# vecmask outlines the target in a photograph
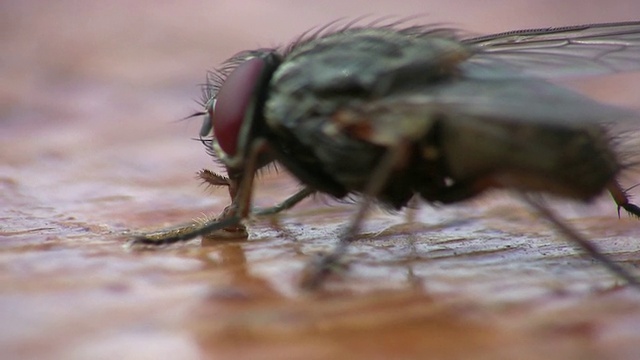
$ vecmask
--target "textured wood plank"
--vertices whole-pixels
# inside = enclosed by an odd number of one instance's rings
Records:
[[[310,358],[349,358],[600,359],[635,359],[640,357],[640,291],[617,287],[617,280],[594,262],[583,258],[523,204],[500,192],[465,204],[441,208],[423,207],[406,215],[374,211],[349,254],[350,265],[342,275],[331,277],[322,291],[308,295],[296,286],[300,272],[312,254],[330,249],[354,206],[309,200],[281,217],[251,222],[249,241],[193,242],[156,251],[134,252],[125,250],[121,231],[170,225],[220,211],[227,202],[225,191],[210,192],[197,185],[195,171],[213,165],[197,141],[191,141],[201,124],[176,121],[196,109],[197,85],[211,67],[241,49],[287,41],[309,27],[344,16],[428,13],[425,22],[452,22],[469,29],[485,32],[586,22],[627,20],[640,7],[631,0],[605,10],[581,1],[581,11],[555,2],[491,2],[425,6],[423,1],[406,2],[402,9],[394,1],[334,3],[320,6],[281,2],[189,2],[159,4],[148,1],[82,4],[65,2],[5,2],[0,6],[3,54],[0,110],[0,352],[8,358]],[[555,201],[551,207],[618,261],[640,275],[640,223],[633,219],[618,219],[612,202],[605,195],[589,207]],[[633,106],[638,103],[638,76],[626,75],[580,84],[582,88],[605,100]],[[264,177],[256,199],[263,206],[278,201],[296,188],[295,182],[285,175]]]

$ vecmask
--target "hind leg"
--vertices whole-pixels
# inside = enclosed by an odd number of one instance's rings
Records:
[[[630,198],[626,191],[620,187],[619,183],[614,179],[607,187],[607,188],[618,207],[618,215],[620,215],[620,210],[621,208],[628,212],[631,215],[638,217],[640,217],[640,207],[630,202]]]

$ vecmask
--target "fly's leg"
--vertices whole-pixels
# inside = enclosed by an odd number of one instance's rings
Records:
[[[633,216],[640,217],[640,207],[632,203],[630,203],[628,194],[620,186],[617,181],[613,180],[607,187],[607,188],[618,207],[618,216],[620,216],[620,209],[623,209]]]
[[[407,147],[403,144],[390,149],[382,158],[372,175],[371,180],[367,185],[363,194],[356,213],[346,229],[341,236],[337,244],[331,252],[320,257],[309,263],[303,272],[301,280],[301,287],[308,290],[317,289],[325,278],[337,269],[343,267],[342,260],[347,251],[350,244],[355,238],[366,215],[373,201],[382,190],[390,178],[394,169],[402,164],[406,157]]]
[[[232,183],[229,178],[223,176],[206,169],[204,169],[197,173],[197,178],[201,179],[206,185],[213,187],[231,187]]]
[[[204,169],[197,173],[197,178],[201,179],[203,183],[210,187],[227,187],[233,204],[233,200],[237,192],[237,182],[231,179],[206,169]],[[246,228],[241,222],[221,229],[216,229],[209,233],[207,235],[213,238],[220,239],[220,238],[231,239],[246,239],[248,235]],[[233,206],[227,206],[218,217],[218,219],[223,218],[229,213]],[[210,221],[215,221],[216,219],[210,220],[206,219],[200,222],[201,224]]]
[[[254,176],[258,168],[258,160],[260,156],[269,150],[267,142],[262,139],[254,141],[251,147],[242,173],[238,174],[232,179],[228,180],[228,184],[232,198],[232,204],[226,208],[218,218],[207,220],[203,222],[191,224],[184,227],[166,230],[135,236],[129,243],[130,246],[148,245],[166,245],[178,242],[190,240],[202,235],[206,235],[218,230],[244,226],[240,223],[249,215]],[[218,179],[223,177],[217,176]]]
[[[529,196],[522,194],[524,200],[551,223],[570,240],[612,272],[612,273],[628,282],[632,286],[640,288],[640,281],[623,268],[601,252],[595,245],[589,242],[586,238],[563,222],[546,207]],[[444,191],[439,194],[438,200],[444,202],[454,202],[459,201],[480,193],[485,189],[491,187],[489,182],[480,180],[461,186],[450,187],[450,191]],[[614,179],[607,187],[614,200],[618,206],[618,215],[621,208],[625,210],[630,214],[635,216],[640,217],[640,207],[630,202],[629,197],[626,193]]]
[[[251,215],[258,216],[263,216],[274,215],[288,209],[293,207],[303,200],[316,192],[313,188],[305,187],[283,201],[273,206],[264,208],[255,208],[251,211]],[[199,172],[197,177],[210,186],[220,187],[223,186],[229,187],[231,193],[232,181],[223,176],[206,169],[204,169]]]
[[[640,289],[640,281],[624,268],[612,260],[600,251],[595,245],[590,242],[578,232],[562,221],[558,217],[554,215],[552,211],[537,200],[523,193],[521,198],[552,224],[569,240],[578,246],[592,257],[598,261],[614,274],[623,279],[630,285]],[[626,209],[627,208],[621,205],[621,206]]]
[[[497,183],[492,182],[490,178],[486,179],[485,178],[458,184],[448,187],[439,189],[435,192],[422,195],[429,201],[437,201],[445,204],[457,202],[469,199],[476,196],[485,190],[496,186]],[[622,189],[616,180],[612,180],[606,187],[618,207],[618,214],[620,217],[620,209],[624,209],[629,214],[640,218],[640,206],[634,204],[630,202],[630,198],[624,189]]]
[[[185,226],[176,228],[159,230],[160,231],[135,236],[128,244],[129,247],[145,246],[159,246],[172,244],[178,242],[191,240],[198,236],[207,234],[212,232],[241,224],[242,219],[235,215],[231,215],[227,217],[222,216],[215,219],[208,220],[202,223],[195,223]]]
[[[264,208],[257,208],[253,209],[251,213],[252,215],[261,216],[273,215],[285,210],[287,210],[298,204],[301,201],[306,198],[315,193],[315,190],[307,187],[300,190],[296,193],[275,206]]]

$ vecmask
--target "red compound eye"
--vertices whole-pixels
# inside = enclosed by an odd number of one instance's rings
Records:
[[[253,97],[253,94],[257,87],[265,64],[264,59],[256,57],[248,60],[239,65],[227,78],[217,94],[213,113],[210,114],[213,125],[214,134],[221,149],[227,154],[231,156],[236,155],[239,139],[239,133],[247,110]]]

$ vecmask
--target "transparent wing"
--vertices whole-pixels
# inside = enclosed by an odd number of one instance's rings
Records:
[[[554,85],[540,79],[474,79],[470,78],[455,83],[438,87],[431,92],[425,94],[423,100],[431,107],[435,107],[453,115],[458,114],[464,116],[510,122],[518,122],[560,124],[579,124],[636,121],[638,114],[634,111],[603,104],[578,93]]]
[[[476,64],[492,66],[509,65],[523,75],[545,77],[601,75],[621,72],[640,71],[640,21],[619,23],[596,24],[555,28],[522,30],[466,39],[462,41],[466,44],[477,46],[480,51],[469,60]]]
[[[459,81],[433,85],[397,96],[383,98],[369,103],[356,105],[347,115],[341,114],[333,118],[349,128],[347,132],[355,135],[364,134],[364,140],[381,145],[391,146],[401,141],[421,139],[433,125],[433,122],[444,117],[448,121],[470,121],[480,127],[490,123],[501,123],[505,129],[523,124],[558,126],[564,129],[575,127],[584,128],[597,124],[610,123],[627,123],[638,120],[637,112],[600,103],[580,94],[554,85],[542,79],[535,79],[502,77],[493,79],[477,78],[467,78]],[[505,137],[502,142],[510,142]]]

